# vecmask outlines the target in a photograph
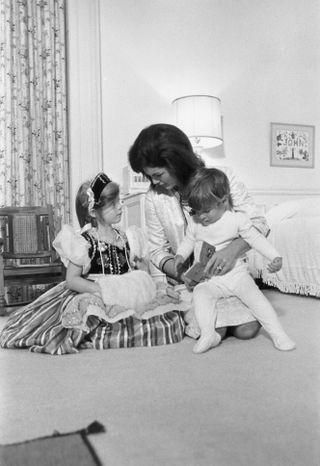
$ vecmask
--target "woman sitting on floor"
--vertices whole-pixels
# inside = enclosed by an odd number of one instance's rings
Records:
[[[167,276],[176,280],[181,283],[181,273],[177,274],[174,265],[174,257],[180,244],[184,237],[190,217],[190,209],[187,202],[186,191],[188,184],[198,169],[204,166],[203,162],[194,152],[188,137],[176,126],[162,123],[152,125],[142,130],[134,142],[129,152],[129,161],[133,170],[142,173],[150,179],[152,185],[145,196],[145,212],[150,250],[150,261]],[[233,297],[219,300],[217,304],[218,315],[217,320],[217,327],[223,338],[227,333],[241,339],[246,339],[255,337],[260,329],[260,325],[249,310],[238,298]],[[266,235],[269,229],[264,218],[257,213],[257,206],[243,183],[239,181],[231,169],[220,167],[228,177],[231,189],[231,194],[235,211],[241,211],[247,213],[254,225],[262,234]],[[242,238],[236,238],[228,246],[214,254],[208,263],[206,273],[210,275],[223,275],[232,269],[238,258],[251,248]],[[199,336],[191,324],[186,329],[188,335],[195,337]],[[186,318],[192,320],[190,315]]]

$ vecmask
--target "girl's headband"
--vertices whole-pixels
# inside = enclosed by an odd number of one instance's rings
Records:
[[[111,181],[105,173],[101,172],[96,175],[96,176],[91,182],[89,187],[87,191],[88,197],[88,206],[89,210],[93,209],[95,205],[99,202],[100,196],[102,192],[106,185],[108,185]]]

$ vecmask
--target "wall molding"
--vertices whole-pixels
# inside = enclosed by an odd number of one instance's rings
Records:
[[[299,190],[277,189],[267,189],[249,189],[249,192],[256,202],[261,208],[264,212],[268,211],[271,207],[280,203],[289,201],[294,200],[317,197],[320,197],[320,190],[309,190],[303,189]]]
[[[68,81],[68,123],[70,178],[70,188],[72,221],[75,225],[77,221],[75,213],[74,204],[76,193],[82,182],[93,177],[98,171],[102,170],[103,164],[101,93],[100,40],[100,5],[99,0],[68,0],[66,9],[67,13],[67,59]]]
[[[297,197],[301,196],[303,197],[316,196],[314,197],[320,196],[320,190],[305,190],[307,189],[299,190],[292,190],[284,189],[286,190],[280,189],[269,189],[263,188],[265,189],[249,189],[249,192],[253,195],[258,194],[256,195],[277,196],[288,196]]]

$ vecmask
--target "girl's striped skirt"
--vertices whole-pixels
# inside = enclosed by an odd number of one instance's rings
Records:
[[[178,311],[173,311],[160,315],[154,316],[146,320],[141,320],[131,316],[114,323],[110,323],[92,314],[87,318],[85,326],[67,327],[63,325],[63,313],[67,307],[78,294],[68,289],[64,282],[54,287],[26,306],[18,309],[11,313],[7,322],[0,335],[0,345],[4,348],[29,348],[31,352],[45,353],[57,355],[76,353],[81,349],[90,348],[97,349],[143,347],[155,346],[176,343],[182,340],[184,336],[184,322],[182,313]]]

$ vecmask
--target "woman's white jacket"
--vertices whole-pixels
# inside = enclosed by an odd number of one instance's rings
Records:
[[[156,189],[150,188],[145,197],[145,209],[147,233],[149,241],[149,246],[150,260],[155,266],[159,268],[161,260],[170,255],[175,254],[180,243],[184,237],[187,223],[190,218],[187,207],[183,207],[179,199],[179,195],[176,193],[161,192]],[[247,213],[258,230],[266,235],[269,229],[267,224],[265,218],[258,214],[258,207],[249,193],[245,185],[238,179],[230,168],[223,167],[219,167],[228,177],[235,211],[241,211]]]

